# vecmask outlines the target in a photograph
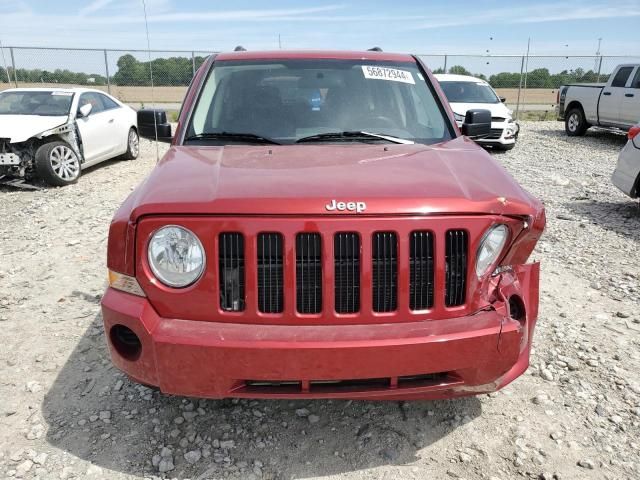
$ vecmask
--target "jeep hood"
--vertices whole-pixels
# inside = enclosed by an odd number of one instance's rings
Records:
[[[18,143],[26,141],[31,138],[39,135],[45,131],[66,124],[68,120],[68,116],[15,115],[3,115],[0,115],[0,138],[9,138],[11,143]]]
[[[496,160],[470,140],[460,137],[440,145],[356,144],[225,146],[172,146],[147,179],[132,194],[126,203],[133,221],[144,215],[219,214],[246,215],[368,215],[440,214],[449,213],[531,215],[541,207],[540,202],[524,191]],[[366,210],[362,213],[329,211],[324,207],[334,199],[339,202],[366,202]]]

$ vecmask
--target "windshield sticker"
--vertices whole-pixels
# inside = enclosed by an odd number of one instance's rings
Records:
[[[55,91],[51,93],[51,95],[58,96],[72,96],[73,94],[73,92],[65,92],[59,91]]]
[[[415,84],[415,81],[410,71],[376,66],[369,66],[363,65],[362,68],[364,77],[370,79],[377,79],[411,84]]]

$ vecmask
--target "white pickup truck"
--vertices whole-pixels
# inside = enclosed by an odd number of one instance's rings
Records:
[[[582,136],[590,126],[627,130],[640,122],[640,64],[625,64],[617,66],[606,84],[576,84],[563,86],[559,89],[556,109],[558,120],[564,121],[567,135],[572,136]]]

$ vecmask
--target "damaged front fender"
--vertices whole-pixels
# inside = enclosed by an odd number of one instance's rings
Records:
[[[38,149],[51,141],[60,140],[68,144],[74,151],[80,160],[80,164],[84,163],[84,158],[81,138],[75,121],[70,121],[66,123],[44,131],[25,141],[19,142],[11,142],[10,139],[4,139],[0,138],[0,178],[16,178],[30,180],[35,176],[35,160]]]
[[[529,358],[538,312],[539,284],[540,263],[533,263],[505,268],[498,274],[492,277],[484,293],[487,306],[481,310],[492,309],[501,315],[501,326],[496,345],[497,350],[501,356],[515,360],[507,370],[495,380],[477,385],[460,387],[459,391],[469,394],[489,393],[503,388],[525,372],[529,365]],[[479,372],[485,371],[481,368],[474,371]],[[462,372],[467,376],[469,372]]]

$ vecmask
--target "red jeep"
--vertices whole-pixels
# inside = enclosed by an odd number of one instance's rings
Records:
[[[132,379],[172,394],[200,397],[407,399],[445,398],[491,392],[508,384],[526,370],[538,311],[539,264],[525,264],[543,230],[546,221],[542,203],[523,190],[493,158],[469,138],[489,134],[491,118],[487,110],[470,110],[460,131],[438,83],[418,57],[380,52],[242,52],[212,55],[198,71],[188,91],[174,136],[163,111],[139,111],[140,134],[172,141],[170,149],[147,178],[125,201],[111,223],[108,245],[109,286],[102,301],[103,318],[113,362]]]

